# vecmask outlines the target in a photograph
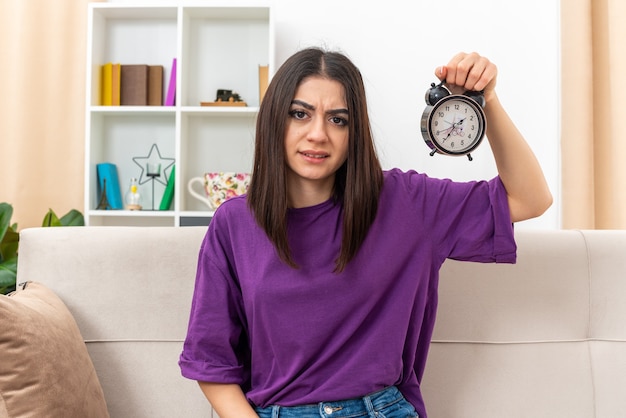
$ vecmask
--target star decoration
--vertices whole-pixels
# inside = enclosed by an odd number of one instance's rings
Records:
[[[147,168],[148,164],[158,164],[162,167],[161,171],[166,181],[161,180],[161,176],[154,177],[155,180],[166,186],[168,181],[166,171],[170,167],[175,163],[175,158],[163,158],[160,153],[157,144],[153,144],[147,157],[133,157],[133,161],[142,169],[138,184],[143,184],[153,179],[147,176]]]

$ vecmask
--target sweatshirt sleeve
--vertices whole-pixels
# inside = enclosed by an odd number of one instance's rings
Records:
[[[439,212],[444,214],[440,223],[435,226],[436,235],[440,237],[440,250],[444,257],[462,261],[508,263],[516,263],[516,244],[514,238],[514,229],[510,217],[506,190],[498,176],[489,181],[478,181],[462,183],[456,183],[444,181],[440,186],[446,191],[445,196],[440,199],[440,207]]]
[[[187,378],[205,382],[245,384],[249,378],[247,333],[241,291],[229,265],[227,251],[228,243],[223,242],[225,234],[220,234],[220,221],[217,217],[212,220],[199,253],[195,285],[187,334],[179,361],[182,375]]]
[[[499,177],[489,180],[458,182],[447,179],[432,178],[416,172],[409,172],[406,191],[416,211],[422,218],[427,232],[434,244],[436,256],[442,261],[447,258],[463,261],[507,263],[515,263],[517,247],[514,238],[514,229],[510,218],[507,195],[503,184]]]

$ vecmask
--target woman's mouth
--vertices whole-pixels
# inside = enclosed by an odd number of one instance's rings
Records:
[[[329,157],[328,153],[318,152],[305,151],[300,153],[302,155],[307,158],[319,160],[324,159]]]

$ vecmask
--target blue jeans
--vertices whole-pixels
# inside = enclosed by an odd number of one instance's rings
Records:
[[[388,418],[418,418],[418,414],[414,408],[394,385],[385,389],[363,397],[341,401],[323,402],[316,404],[288,407],[274,405],[264,408],[255,408],[260,418],[347,418],[365,417]]]

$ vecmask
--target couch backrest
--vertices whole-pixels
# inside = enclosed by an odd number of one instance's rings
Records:
[[[63,227],[59,228],[34,228],[21,231],[19,252],[18,281],[33,280],[43,283],[56,292],[72,312],[86,342],[104,392],[111,418],[200,417],[212,417],[212,412],[197,384],[182,377],[177,363],[186,331],[194,282],[198,251],[207,227],[186,227],[182,228],[162,227]]]
[[[517,230],[518,262],[515,266],[446,261],[440,277],[440,302],[435,333],[422,386],[430,418],[575,417],[626,418],[626,231],[538,231]],[[57,292],[76,318],[99,376],[112,418],[175,417],[210,417],[214,415],[195,383],[181,377],[177,363],[186,331],[199,247],[206,227],[162,228],[122,227],[29,228],[21,232],[18,280],[38,280]]]
[[[436,418],[476,416],[483,417],[600,417],[605,418],[626,417],[626,231],[556,231],[517,231],[518,261],[516,265],[485,265],[447,261],[442,268],[439,287],[440,296],[438,317],[425,375],[422,385],[429,416]]]

